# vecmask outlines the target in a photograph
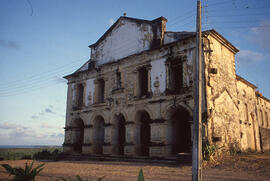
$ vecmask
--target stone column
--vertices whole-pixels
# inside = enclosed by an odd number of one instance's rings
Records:
[[[161,157],[171,156],[170,155],[170,149],[168,145],[166,145],[166,138],[167,140],[165,133],[166,135],[166,127],[167,125],[163,123],[152,123],[151,125],[150,123],[151,129],[151,141],[152,145],[149,148],[149,150],[150,156]]]
[[[127,123],[125,127],[126,131],[126,144],[124,150],[124,154],[127,155],[139,155],[140,153],[140,129],[139,125],[134,123],[135,122],[127,122],[128,124]]]
[[[114,154],[112,139],[112,132],[114,131],[114,127],[112,125],[108,124],[109,125],[106,125],[104,129],[105,129],[104,132],[105,130],[103,150],[103,154],[111,155]]]

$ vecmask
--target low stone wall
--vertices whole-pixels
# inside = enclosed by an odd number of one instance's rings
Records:
[[[261,143],[262,151],[267,152],[269,152],[270,150],[270,129],[260,127],[260,131]]]

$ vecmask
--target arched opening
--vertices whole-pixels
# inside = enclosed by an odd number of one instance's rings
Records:
[[[102,154],[103,152],[104,136],[105,133],[104,128],[104,124],[105,122],[103,117],[101,116],[97,116],[94,120],[93,130],[94,132],[93,138],[94,146],[94,154]]]
[[[151,139],[151,134],[150,123],[151,119],[149,115],[146,111],[140,111],[137,113],[136,120],[136,124],[139,124],[139,135],[140,141],[139,139],[140,145],[140,155],[145,156],[149,156],[149,147]]]
[[[187,153],[191,152],[192,145],[191,136],[191,118],[189,113],[185,108],[181,107],[175,109],[172,114],[170,119],[172,128],[171,130],[172,132],[172,152],[173,154],[182,153]]]
[[[77,119],[73,122],[74,128],[73,127],[74,133],[74,152],[76,152],[81,153],[82,151],[82,146],[84,142],[84,124],[82,119]]]
[[[117,143],[117,154],[122,155],[124,155],[124,151],[125,137],[125,119],[123,115],[121,114],[117,116],[116,115],[115,130],[117,135],[116,139]]]

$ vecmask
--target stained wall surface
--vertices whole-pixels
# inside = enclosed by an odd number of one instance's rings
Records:
[[[92,53],[89,61],[73,74],[66,77],[68,81],[67,108],[65,134],[64,151],[71,153],[78,152],[86,154],[99,154],[137,156],[149,156],[168,157],[183,152],[191,152],[192,144],[192,125],[194,101],[194,84],[195,38],[194,33],[172,32],[165,32],[166,22],[163,18],[151,21],[134,20],[122,17],[116,23],[98,42],[91,47]],[[203,102],[203,141],[218,145],[226,150],[242,150],[265,151],[269,150],[269,137],[270,123],[269,119],[270,101],[257,92],[256,87],[235,73],[235,54],[239,51],[215,30],[204,32],[204,50],[203,59],[204,63]],[[134,44],[133,49],[129,48],[130,43]],[[117,47],[126,44],[125,48]],[[160,42],[157,46],[154,42]]]

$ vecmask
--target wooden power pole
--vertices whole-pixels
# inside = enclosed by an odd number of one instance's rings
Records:
[[[201,166],[202,158],[202,136],[201,132],[202,128],[202,116],[201,112],[202,106],[202,70],[201,66],[202,64],[201,62],[202,58],[201,25],[201,1],[197,0],[197,10],[196,31],[196,50],[195,71],[195,79],[194,83],[195,87],[194,105],[193,126],[193,138],[192,159],[192,181],[202,181],[202,170]]]

